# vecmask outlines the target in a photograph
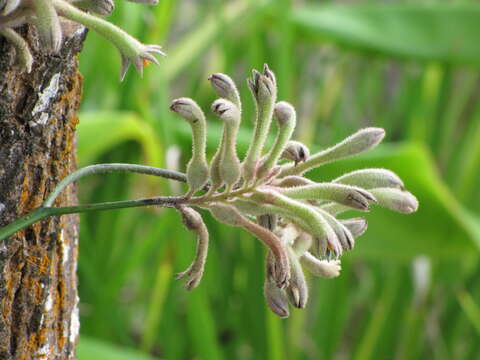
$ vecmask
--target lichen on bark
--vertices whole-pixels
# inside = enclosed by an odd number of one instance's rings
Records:
[[[0,227],[39,207],[60,180],[76,169],[75,142],[75,130],[78,120],[76,113],[81,97],[82,81],[76,56],[81,50],[86,33],[85,29],[65,24],[66,28],[66,41],[58,54],[48,54],[41,51],[37,32],[31,27],[25,26],[20,31],[31,47],[34,58],[33,68],[31,74],[23,73],[15,63],[15,53],[11,45],[0,36]],[[76,268],[78,245],[78,215],[66,215],[61,217],[50,217],[8,238],[0,247],[0,359],[75,359],[75,342],[78,337],[78,302]],[[76,204],[76,190],[72,185],[61,194],[55,204],[61,206]]]

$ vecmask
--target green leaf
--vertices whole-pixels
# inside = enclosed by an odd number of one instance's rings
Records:
[[[163,155],[162,148],[153,130],[150,125],[140,119],[136,114],[131,112],[97,111],[93,112],[84,112],[80,114],[80,123],[77,128],[78,134],[78,146],[79,166],[83,166],[91,163],[100,155],[110,150],[125,141],[137,141],[143,149],[147,161],[146,162],[154,166],[161,166]]]
[[[348,171],[363,168],[384,168],[392,170],[400,176],[405,183],[405,187],[419,199],[419,208],[416,213],[407,215],[393,212],[389,210],[373,206],[371,212],[366,215],[369,221],[369,227],[366,233],[358,241],[352,255],[375,257],[379,259],[407,259],[423,254],[443,258],[457,258],[463,254],[475,253],[480,247],[480,220],[471,214],[459,203],[439,177],[432,158],[426,148],[418,144],[405,144],[400,146],[396,145],[384,145],[363,156],[345,160],[323,166],[311,172],[308,177],[318,180],[330,180]],[[347,212],[348,216],[364,215],[360,213]]]
[[[100,359],[105,360],[153,360],[154,358],[138,351],[114,345],[98,340],[82,336],[77,347],[77,355],[79,360],[96,360]]]
[[[454,64],[480,64],[480,48],[478,44],[478,35],[480,31],[480,6],[475,4],[466,4],[452,5],[440,3],[431,5],[405,4],[392,5],[366,4],[355,6],[330,5],[302,7],[293,14],[292,21],[308,34],[318,38],[336,43],[346,47],[398,57],[417,60],[437,61]]]

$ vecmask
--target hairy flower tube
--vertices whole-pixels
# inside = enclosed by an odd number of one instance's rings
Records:
[[[131,62],[142,76],[145,62],[159,63],[154,54],[165,56],[159,45],[144,45],[124,31],[100,17],[90,14],[93,13],[102,16],[108,15],[113,11],[115,4],[112,0],[0,0],[0,35],[6,38],[16,48],[17,62],[23,71],[30,72],[33,64],[33,59],[27,44],[14,29],[27,23],[32,25],[37,29],[40,41],[44,51],[54,53],[59,51],[63,42],[62,18],[75,22],[95,31],[114,45],[120,53],[122,65],[119,77],[122,81]],[[153,5],[157,4],[159,0],[130,0],[130,1]]]
[[[364,128],[332,147],[311,155],[309,149],[303,144],[291,139],[296,123],[296,113],[293,106],[284,101],[277,102],[277,86],[274,73],[265,65],[262,73],[254,70],[252,79],[247,81],[257,108],[252,141],[243,162],[238,159],[236,148],[236,139],[241,116],[241,102],[234,81],[225,74],[214,74],[209,77],[212,87],[219,97],[212,105],[211,111],[224,122],[224,132],[217,150],[208,166],[205,151],[206,125],[205,116],[193,99],[183,98],[172,101],[171,109],[187,120],[192,127],[193,141],[193,154],[187,168],[188,191],[184,198],[187,205],[207,209],[216,220],[231,226],[241,227],[252,234],[265,244],[267,248],[264,294],[268,305],[273,312],[281,317],[289,316],[289,304],[298,308],[305,308],[308,298],[308,288],[304,270],[317,277],[332,278],[340,275],[342,254],[354,248],[356,239],[367,230],[367,222],[364,218],[338,219],[338,215],[348,210],[369,211],[372,206],[382,206],[398,212],[411,213],[417,211],[418,203],[415,197],[405,189],[403,182],[397,175],[387,169],[362,169],[351,172],[328,182],[315,182],[305,177],[305,173],[324,164],[365,152],[377,146],[385,136],[384,130],[379,128]],[[197,285],[205,264],[206,249],[197,250],[197,257],[188,271]],[[276,119],[276,138],[270,149],[265,149],[266,138],[270,131],[272,119]],[[199,236],[198,248],[206,247],[207,242]],[[192,288],[192,281],[188,281],[187,288]],[[197,276],[192,274],[196,268]]]

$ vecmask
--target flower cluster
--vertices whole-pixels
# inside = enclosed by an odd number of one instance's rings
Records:
[[[296,124],[296,113],[293,106],[283,101],[277,102],[277,85],[274,73],[265,65],[262,73],[255,70],[248,84],[256,105],[256,116],[253,136],[245,157],[242,162],[237,155],[236,141],[241,119],[241,100],[235,83],[228,75],[217,73],[209,77],[212,87],[219,97],[211,106],[211,110],[224,124],[223,135],[217,150],[209,164],[206,157],[206,117],[202,110],[191,98],[180,98],[173,101],[170,108],[190,123],[193,136],[193,153],[187,167],[187,181],[189,188],[183,204],[177,207],[187,228],[199,235],[195,260],[186,271],[178,274],[178,278],[187,277],[187,288],[191,289],[198,285],[204,270],[208,244],[208,231],[199,215],[191,206],[208,210],[220,222],[247,230],[268,246],[264,292],[268,306],[273,312],[282,317],[289,316],[289,303],[298,308],[305,308],[308,298],[308,289],[303,269],[306,269],[314,275],[329,278],[338,276],[340,271],[340,258],[343,252],[353,249],[356,238],[363,234],[368,226],[365,218],[338,219],[337,215],[351,209],[366,212],[373,204],[404,213],[416,212],[418,205],[416,198],[406,190],[400,178],[391,171],[383,169],[362,169],[348,173],[329,182],[315,182],[303,176],[310,170],[330,162],[355,155],[373,148],[384,138],[384,130],[379,128],[364,128],[332,147],[312,155],[304,144],[291,140]],[[265,152],[265,145],[273,117],[276,121],[276,138],[270,149]]]
[[[99,17],[89,14],[93,13],[102,16],[109,15],[113,10],[115,5],[113,0],[0,0],[0,36],[4,36],[16,49],[17,62],[25,72],[30,72],[33,64],[33,59],[27,43],[14,29],[27,23],[33,25],[37,29],[42,46],[45,51],[55,53],[59,51],[63,41],[62,18],[75,22],[95,31],[112,43],[118,50],[121,56],[122,66],[119,79],[123,79],[130,63],[134,65],[138,72],[142,75],[145,62],[159,63],[154,54],[164,55],[159,45],[144,45],[121,29]],[[134,2],[152,5],[158,4],[158,0],[128,0]]]

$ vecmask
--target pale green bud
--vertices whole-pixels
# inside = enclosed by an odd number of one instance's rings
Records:
[[[300,232],[297,237],[296,237],[292,246],[292,248],[294,251],[297,257],[299,257],[309,250],[312,245],[313,241],[312,236],[309,234],[305,232]]]
[[[187,197],[191,196],[206,185],[209,175],[209,168],[206,159],[205,150],[206,152],[206,123],[205,116],[203,112],[196,102],[188,98],[180,98],[173,101],[170,107],[171,110],[177,113],[190,123],[192,130],[193,139],[192,152],[192,157],[187,166],[187,183],[190,189]]]
[[[354,185],[363,188],[368,189],[388,187],[391,188],[403,188],[404,186],[403,182],[396,174],[389,170],[383,169],[361,169],[346,174],[332,181],[332,182],[344,184],[349,185]]]
[[[294,131],[296,123],[296,113],[294,107],[283,101],[276,104],[274,109],[274,113],[278,126],[278,132],[276,140],[271,150],[263,164],[260,167],[257,174],[257,178],[262,179],[268,176],[271,170],[277,163],[285,149]]]
[[[380,128],[366,128],[360,130],[356,133],[345,139],[341,142],[330,148],[310,156],[308,160],[297,166],[291,165],[286,165],[282,171],[281,175],[284,176],[302,174],[321,165],[344,158],[356,155],[371,149],[378,145],[385,136],[385,131]]]
[[[378,205],[385,207],[398,212],[405,213],[409,214],[417,211],[418,207],[418,201],[414,195],[407,191],[393,188],[379,188],[375,189],[371,189],[370,191],[376,198],[378,202]]]
[[[227,186],[227,192],[239,181],[241,173],[241,165],[236,150],[236,143],[238,131],[240,124],[240,112],[237,106],[228,100],[221,98],[223,99],[217,99],[212,105],[212,110],[225,124],[225,134],[222,154],[221,155],[219,165],[219,174],[221,179]]]
[[[316,183],[318,184],[301,186],[290,188],[280,188],[278,191],[284,195],[294,199],[309,200],[329,200],[357,209],[365,211],[369,209],[369,202],[376,202],[375,197],[369,192],[363,189],[356,187],[347,185],[330,183]]]
[[[248,184],[255,179],[258,164],[269,131],[272,118],[274,105],[276,100],[277,90],[274,75],[266,66],[266,74],[262,74],[254,69],[252,79],[248,79],[247,82],[255,101],[256,107],[256,117],[254,133],[243,164],[243,177]]]
[[[225,99],[229,100],[237,106],[240,111],[241,109],[241,102],[239,93],[237,88],[233,80],[227,75],[220,73],[216,73],[209,76],[208,80],[210,81],[213,88],[218,96]]]

